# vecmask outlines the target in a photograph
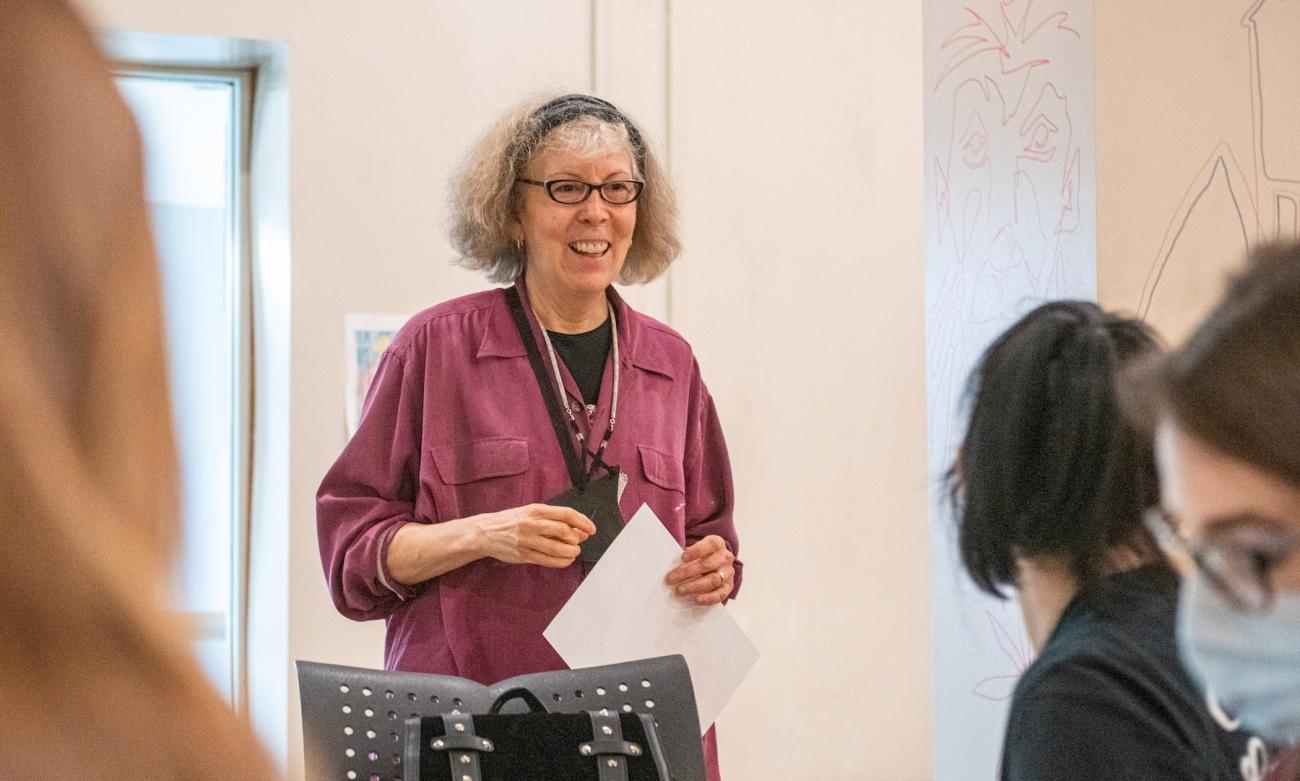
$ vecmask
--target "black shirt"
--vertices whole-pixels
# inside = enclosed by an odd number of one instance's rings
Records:
[[[1164,566],[1154,565],[1104,578],[1083,588],[1069,604],[1040,655],[1018,683],[1013,698],[1003,752],[1003,781],[1228,781],[1241,781],[1239,763],[1247,751],[1248,735],[1226,732],[1219,726],[1177,656],[1174,623],[1178,584],[1176,576]]]
[[[567,334],[548,331],[549,338],[558,356],[564,363],[573,377],[586,403],[596,404],[612,339],[611,320],[607,319],[604,323],[592,331],[579,334]]]

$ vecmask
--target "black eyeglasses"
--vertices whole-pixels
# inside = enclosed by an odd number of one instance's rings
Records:
[[[622,205],[634,202],[639,198],[645,182],[637,180],[622,180],[593,184],[577,180],[561,179],[541,181],[518,177],[517,182],[543,187],[551,199],[559,203],[571,205],[585,202],[593,190],[599,191],[602,199],[607,203],[615,205]]]
[[[1190,559],[1205,577],[1207,582],[1218,591],[1238,610],[1248,613],[1264,613],[1271,609],[1274,596],[1272,573],[1275,567],[1300,551],[1300,534],[1279,530],[1258,531],[1258,524],[1240,524],[1241,533],[1225,532],[1223,539],[1198,544],[1186,538],[1178,529],[1176,520],[1160,507],[1149,508],[1144,515],[1145,525],[1165,553],[1174,558]]]

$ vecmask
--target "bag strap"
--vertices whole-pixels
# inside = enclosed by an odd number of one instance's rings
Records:
[[[548,711],[538,698],[529,689],[519,687],[505,691],[494,701],[489,709],[489,714],[495,715],[499,713],[503,706],[508,702],[515,699],[522,699],[529,707],[531,713],[547,713]]]
[[[492,753],[496,748],[491,740],[475,734],[473,719],[468,715],[456,711],[440,717],[443,725],[443,734],[432,738],[427,747],[438,753],[446,753],[452,779],[459,781],[481,781],[482,777],[479,759],[479,753]],[[404,777],[407,781],[419,781],[419,771],[422,753],[426,747],[422,745],[423,719],[417,715],[406,720],[405,768]]]
[[[470,716],[456,712],[442,716],[444,727],[444,736],[431,742],[435,750],[448,750],[448,760],[450,771],[450,778],[462,781],[481,781],[482,777],[479,762],[479,751],[492,751],[494,747],[491,742],[474,734],[473,720]]]
[[[513,285],[503,291],[536,378],[558,442],[574,486],[586,486],[587,476],[583,469],[564,420],[563,409],[555,387],[547,375],[544,363],[528,322],[517,287]]]
[[[421,755],[423,750],[422,741],[422,720],[417,714],[405,720],[405,735],[403,757],[404,768],[403,775],[403,781],[420,781],[420,773]]]
[[[627,765],[630,757],[640,757],[643,753],[641,746],[624,740],[620,715],[603,708],[601,711],[589,711],[588,715],[591,722],[593,737],[592,741],[580,744],[579,751],[582,757],[595,757],[599,781],[628,781]]]
[[[648,750],[655,768],[657,781],[673,781],[667,759],[667,754],[662,744],[655,718],[651,715],[642,713],[638,716],[645,734],[647,743],[646,749]]]

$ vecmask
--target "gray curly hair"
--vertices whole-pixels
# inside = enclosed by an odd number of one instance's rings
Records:
[[[559,149],[584,157],[597,155],[612,149],[629,151],[635,175],[646,183],[636,206],[636,228],[618,281],[628,284],[649,282],[661,275],[680,253],[675,193],[660,162],[633,122],[624,115],[627,125],[586,113],[547,130],[537,111],[554,99],[549,96],[518,104],[495,122],[470,150],[449,184],[450,240],[464,267],[485,272],[493,282],[509,282],[525,269],[526,253],[514,243],[511,231],[521,203],[516,182],[530,162],[543,153]]]

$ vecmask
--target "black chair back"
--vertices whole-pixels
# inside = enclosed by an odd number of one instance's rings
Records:
[[[375,670],[303,661],[297,662],[302,713],[307,776],[310,781],[403,781],[403,737],[406,718],[461,713],[486,713],[495,698],[509,689],[527,688],[552,712],[577,713],[605,709],[611,712],[646,714],[655,717],[674,781],[706,781],[697,710],[689,671],[683,657],[676,655],[598,667],[537,673],[517,677],[488,686],[454,676]],[[527,711],[521,701],[505,706],[504,713]]]

